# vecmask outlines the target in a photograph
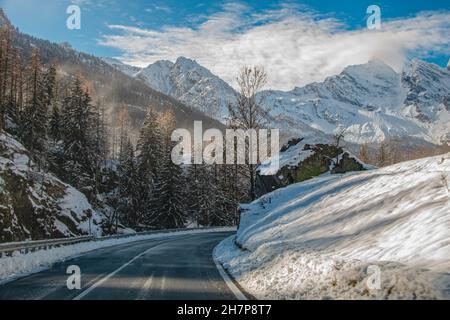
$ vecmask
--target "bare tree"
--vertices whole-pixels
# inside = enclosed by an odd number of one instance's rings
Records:
[[[382,142],[380,145],[378,153],[378,157],[377,162],[378,160],[378,165],[382,167],[388,164],[389,153],[388,150],[388,146],[386,142]]]
[[[250,130],[252,129],[257,130],[263,128],[267,123],[269,110],[263,106],[263,94],[258,94],[266,84],[268,77],[266,72],[262,66],[244,66],[241,69],[237,78],[237,82],[239,90],[235,104],[229,104],[230,126],[235,129]],[[246,165],[250,188],[249,195],[253,201],[256,197],[255,187],[256,173],[256,165],[248,161],[248,164]]]
[[[365,163],[368,163],[369,161],[368,151],[367,148],[367,144],[364,143],[360,145],[359,154],[359,159]]]
[[[336,154],[335,166],[338,166],[339,160],[339,151],[338,151],[342,144],[342,142],[345,138],[347,128],[345,128],[343,129],[334,135],[334,145],[336,149],[337,155]]]

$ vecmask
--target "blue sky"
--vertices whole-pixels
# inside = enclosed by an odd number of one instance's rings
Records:
[[[367,59],[394,55],[396,60],[387,62],[399,66],[401,58],[408,59],[416,56],[445,66],[449,58],[448,39],[441,39],[450,33],[448,19],[450,11],[450,0],[418,1],[368,1],[364,0],[352,1],[311,0],[297,1],[237,1],[157,0],[153,1],[135,0],[0,0],[0,5],[6,12],[13,24],[26,33],[56,42],[68,42],[76,49],[99,56],[117,57],[128,63],[141,66],[162,58],[173,60],[181,54],[197,60],[228,80],[232,76],[226,73],[230,66],[217,61],[223,56],[232,61],[242,61],[244,55],[248,60],[282,66],[285,52],[287,60],[293,60],[295,66],[302,68],[315,57],[313,49],[321,53],[319,59],[328,60],[333,51],[342,51],[335,66],[330,64],[320,69],[315,68],[308,70],[304,81],[318,80],[338,71],[349,64],[363,62]],[[381,7],[382,23],[386,25],[386,31],[383,37],[376,35],[376,44],[367,49],[358,47],[355,54],[350,54],[347,47],[340,50],[339,43],[358,46],[366,31],[366,8],[373,3]],[[82,12],[82,30],[67,30],[66,25],[66,7],[73,3],[78,4]],[[401,38],[402,47],[395,47],[396,53],[380,47],[389,46],[395,42],[395,37]],[[301,83],[295,78],[277,87],[284,88]],[[333,38],[335,47],[325,48],[328,38]],[[280,52],[275,51],[267,46],[280,47]],[[267,45],[262,44],[262,39],[271,39]],[[420,36],[428,40],[421,46]],[[314,38],[323,39],[322,43],[314,42]],[[302,51],[302,55],[297,59],[296,51]],[[205,50],[197,50],[207,42]],[[323,55],[322,51],[329,51],[329,55]],[[425,12],[432,12],[431,19]],[[225,50],[219,54],[214,54],[220,50]],[[318,73],[317,79],[311,75]]]

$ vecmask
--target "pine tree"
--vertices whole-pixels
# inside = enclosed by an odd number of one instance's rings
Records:
[[[150,184],[156,174],[158,161],[161,154],[161,127],[159,123],[159,115],[153,107],[149,107],[143,126],[141,130],[139,139],[137,144],[139,173],[142,178],[147,180]]]
[[[200,212],[200,200],[201,192],[200,179],[200,175],[201,165],[195,164],[191,164],[186,167],[185,173],[186,193],[185,197],[186,201],[186,216],[188,221],[197,223],[199,226]]]
[[[137,196],[137,176],[135,159],[134,154],[134,148],[129,138],[125,136],[123,137],[123,144],[119,156],[119,160],[118,175],[119,179],[118,192],[118,208],[117,208],[120,221],[131,228],[137,228],[141,222],[138,205],[139,198]]]
[[[95,137],[93,130],[93,121],[94,117],[89,94],[83,90],[80,78],[77,76],[72,85],[69,95],[64,98],[63,105],[62,127],[63,129],[63,153],[65,161],[64,168],[66,173],[65,178],[72,184],[85,191],[89,191],[91,195],[95,185],[95,176],[97,155],[94,146],[93,136]]]
[[[187,166],[185,171],[186,181],[186,200],[188,216],[188,220],[203,226],[213,226],[236,225],[238,220],[238,204],[240,201],[247,200],[247,189],[243,183],[242,173],[235,171],[236,165],[219,165],[193,164]]]
[[[143,126],[141,130],[137,145],[137,154],[136,158],[137,164],[138,181],[137,186],[137,193],[139,197],[138,201],[139,207],[136,209],[144,222],[151,220],[152,212],[151,204],[152,198],[152,194],[162,150],[161,129],[159,121],[159,115],[153,107],[149,107]]]
[[[52,111],[50,116],[49,127],[49,136],[55,143],[59,141],[62,137],[61,118],[60,109],[57,103],[54,103],[52,107]]]
[[[234,186],[233,166],[227,165],[220,166],[215,164],[214,173],[215,180],[214,182],[218,191],[217,193],[214,213],[211,219],[211,225],[216,226],[229,226],[237,224],[237,214],[238,204],[241,200],[238,195],[245,196],[245,189],[241,188],[240,193],[235,193]]]
[[[45,151],[45,145],[47,130],[47,122],[48,102],[46,94],[46,90],[39,51],[35,49],[32,54],[31,63],[28,69],[27,80],[27,100],[23,114],[21,115],[23,120],[21,121],[22,127],[21,131],[23,140],[28,149],[37,153],[41,153]]]
[[[171,141],[171,134],[176,127],[174,115],[170,110],[162,116],[160,123],[162,142],[162,151],[157,162],[157,169],[154,186],[152,194],[152,213],[147,223],[158,228],[181,228],[185,226],[186,220],[185,191],[185,184],[183,172],[181,166],[174,164],[171,158],[171,153],[175,143]]]
[[[44,72],[43,77],[43,99],[44,105],[48,107],[49,106],[55,101],[56,89],[56,68],[55,64],[51,64],[48,69]]]
[[[214,183],[215,179],[213,171],[212,166],[203,164],[199,172],[199,179],[198,179],[200,187],[199,202],[198,223],[204,226],[212,226],[211,220],[215,213],[216,208],[215,208],[217,193],[218,192],[217,185]]]

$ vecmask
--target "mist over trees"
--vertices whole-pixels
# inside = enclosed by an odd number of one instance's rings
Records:
[[[192,165],[176,166],[171,159],[171,152],[175,143],[171,141],[171,133],[177,126],[176,115],[169,109],[165,112],[157,111],[160,106],[150,105],[137,140],[133,143],[131,118],[126,107],[118,111],[115,123],[107,120],[104,103],[106,99],[93,101],[93,87],[80,75],[61,74],[58,63],[44,62],[39,49],[33,48],[31,55],[21,55],[14,45],[14,29],[0,28],[0,130],[8,133],[24,144],[42,172],[50,172],[84,193],[91,204],[108,218],[103,227],[107,233],[113,233],[122,228],[131,228],[135,230],[178,228],[189,226],[212,226],[233,225],[237,223],[237,207],[246,192],[242,176],[231,167],[207,165]]]

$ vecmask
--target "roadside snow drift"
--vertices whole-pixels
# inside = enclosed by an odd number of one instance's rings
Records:
[[[280,189],[266,195],[244,208],[237,236],[226,239],[215,250],[214,255],[246,290],[258,298],[289,299],[448,299],[450,295],[450,154],[407,162],[376,170],[337,176],[328,175]]]

